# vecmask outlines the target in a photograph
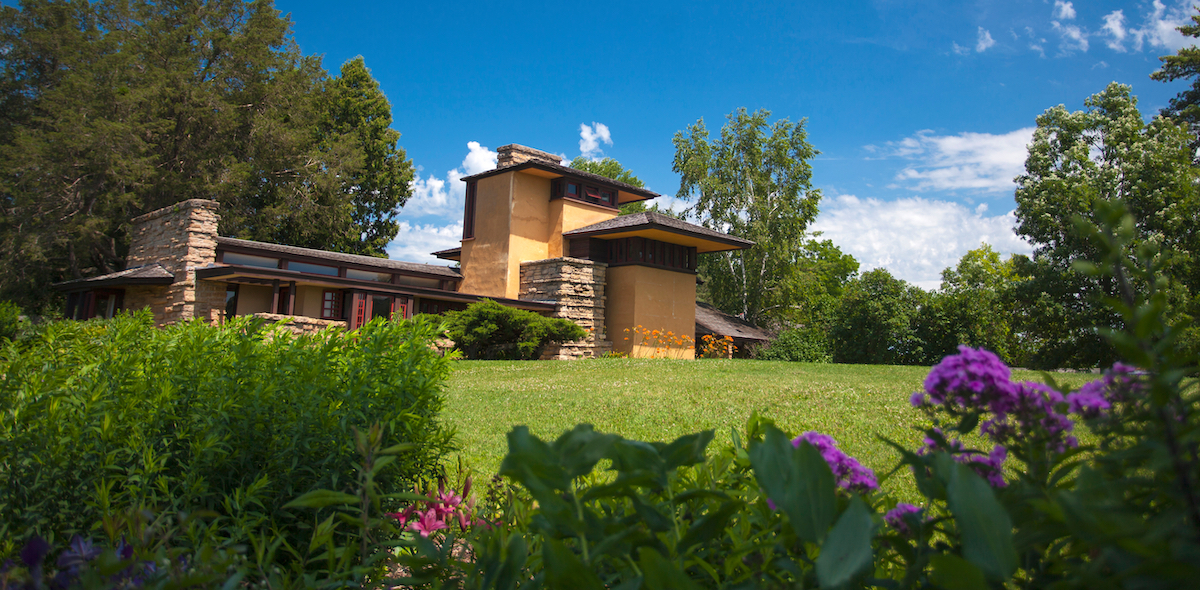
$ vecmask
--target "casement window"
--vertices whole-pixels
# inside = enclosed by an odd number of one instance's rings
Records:
[[[336,290],[324,290],[322,296],[321,319],[332,320],[337,320],[342,319],[342,313],[341,305],[342,297],[340,292]]]
[[[551,199],[563,198],[595,204],[613,208],[617,207],[616,193],[613,189],[592,185],[587,185],[571,179],[561,178],[551,182]]]
[[[237,313],[238,297],[240,289],[239,285],[235,283],[227,283],[225,306],[225,315],[226,319],[235,317]]]
[[[608,241],[608,265],[613,266],[636,264],[694,272],[696,268],[696,255],[695,248],[638,237],[616,239]]]
[[[464,209],[463,232],[463,239],[470,239],[474,238],[476,207],[476,203],[477,181],[471,181],[467,183]]]

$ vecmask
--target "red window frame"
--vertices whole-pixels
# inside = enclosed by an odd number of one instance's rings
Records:
[[[324,290],[322,296],[321,319],[334,320],[341,319],[341,295],[339,291],[335,290]]]

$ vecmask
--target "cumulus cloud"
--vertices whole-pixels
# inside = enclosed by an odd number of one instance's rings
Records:
[[[1006,191],[1014,188],[1013,178],[1023,172],[1027,150],[1034,128],[1029,127],[998,135],[983,133],[962,133],[958,135],[938,136],[927,130],[889,145],[892,156],[914,160],[896,176],[896,185],[916,190],[968,190],[989,192]]]
[[[1101,30],[1107,36],[1106,45],[1115,51],[1124,52],[1125,50],[1123,43],[1127,35],[1124,23],[1124,15],[1122,10],[1116,10],[1103,17],[1104,23]]]
[[[498,154],[474,141],[467,143],[468,153],[459,167],[448,171],[445,179],[434,176],[422,177],[418,174],[412,183],[413,194],[401,212],[401,217],[415,218],[434,216],[453,218],[461,217],[463,204],[465,199],[465,183],[459,181],[462,177],[480,173],[495,168]]]
[[[436,258],[430,253],[460,246],[463,230],[461,221],[445,225],[427,224],[414,224],[401,220],[399,232],[396,237],[386,248],[388,256],[393,259],[421,263],[447,265],[451,263]]]
[[[956,54],[961,56],[970,55],[970,49],[959,45],[955,42],[952,42],[952,51]]]
[[[1181,26],[1189,24],[1192,11],[1192,0],[1186,0],[1179,2],[1173,7],[1169,8],[1159,0],[1154,0],[1151,11],[1144,15],[1143,25],[1136,29],[1131,28],[1127,32],[1133,39],[1134,49],[1140,51],[1145,44],[1154,49],[1164,49],[1173,52],[1192,44],[1191,39],[1185,36],[1176,29]]]
[[[938,288],[942,270],[955,264],[967,252],[985,242],[1001,253],[1032,254],[1032,247],[1014,233],[1015,218],[1013,213],[989,216],[986,205],[970,208],[959,203],[915,197],[890,201],[844,195],[825,202],[821,208],[821,212],[809,230],[822,232],[821,239],[829,239],[845,252],[854,256],[860,263],[860,271],[883,267],[897,277],[926,289]]]
[[[978,36],[976,46],[976,52],[981,52],[985,51],[996,44],[989,31],[980,26],[978,29]]]
[[[579,146],[581,154],[587,158],[593,159],[601,157],[603,153],[600,144],[612,146],[612,142],[610,130],[607,126],[601,123],[594,122],[591,126],[584,124],[580,124],[580,137]]]
[[[1072,2],[1063,2],[1060,0],[1055,0],[1054,7],[1054,18],[1061,20],[1070,20],[1076,18],[1076,13],[1074,8]]]
[[[1078,26],[1074,25],[1064,25],[1057,21],[1052,21],[1052,28],[1060,34],[1060,52],[1066,56],[1076,51],[1087,52],[1089,47],[1089,33]]]

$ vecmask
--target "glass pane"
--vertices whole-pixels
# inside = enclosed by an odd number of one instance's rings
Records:
[[[306,273],[330,276],[338,276],[338,271],[337,267],[304,263],[301,262],[289,261],[288,270]]]
[[[225,264],[260,267],[271,268],[278,268],[279,259],[229,252],[225,252],[222,259]]]
[[[353,269],[348,269],[346,274],[347,278],[387,283],[391,281],[392,277],[391,273],[372,272]]]
[[[371,319],[380,318],[389,319],[391,315],[392,296],[372,296],[372,310]]]

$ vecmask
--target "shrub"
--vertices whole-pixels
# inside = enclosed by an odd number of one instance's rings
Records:
[[[22,318],[20,307],[11,302],[5,301],[0,301],[0,342],[7,340],[12,341],[17,339],[18,335],[22,330],[27,321]]]
[[[816,328],[794,328],[783,331],[767,346],[759,350],[755,356],[756,359],[764,360],[822,363],[831,362],[832,358],[827,335],[824,331]]]
[[[355,451],[353,431],[379,422],[386,446],[413,442],[414,449],[398,456],[377,478],[384,485],[398,490],[435,475],[440,457],[449,447],[452,432],[437,420],[450,363],[429,348],[440,327],[427,321],[399,322],[374,321],[354,332],[329,331],[300,338],[248,318],[238,318],[218,327],[193,322],[156,329],[148,312],[101,321],[51,323],[20,350],[9,346],[0,361],[0,539],[18,539],[37,534],[59,547],[75,534],[87,534],[105,519],[132,510],[149,509],[160,515],[209,510],[222,517],[213,523],[231,543],[274,530],[287,530],[292,546],[308,526],[283,504],[316,488],[341,489],[353,482]]]
[[[537,360],[546,344],[574,341],[585,337],[587,333],[577,325],[566,319],[544,317],[534,312],[507,307],[490,300],[484,300],[470,305],[464,310],[446,314],[449,336],[468,359],[511,360]]]

